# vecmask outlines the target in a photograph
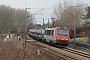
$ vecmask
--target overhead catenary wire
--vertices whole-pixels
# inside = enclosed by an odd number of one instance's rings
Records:
[[[48,9],[50,9],[58,5],[54,5],[54,6],[46,8],[30,8],[33,9],[41,9],[36,12],[32,14],[38,14],[38,13]],[[69,13],[69,12],[59,5],[59,7],[69,14],[70,15],[75,18],[73,14]],[[75,6],[78,7],[87,5],[89,4],[82,4],[84,5]],[[67,3],[67,2],[63,2],[66,3]],[[69,2],[71,1],[67,1]],[[40,14],[42,14],[41,12]]]
[[[53,8],[55,6],[57,5],[52,6],[47,8],[29,8],[32,9],[41,9],[37,11],[38,12],[36,12],[32,14],[36,14],[41,11]],[[58,6],[69,14],[74,17],[73,15],[72,15],[66,10],[60,6]],[[61,3],[64,4],[70,2],[70,0],[68,1]],[[90,3],[88,3],[83,5],[77,6],[78,7],[90,4]],[[72,0],[72,1],[73,1],[74,0]]]
[[[41,11],[53,8],[55,6],[58,6],[56,5],[55,5],[51,7],[45,8],[41,8],[43,9],[39,10],[33,14],[36,14]],[[75,17],[71,14],[66,10],[60,6],[59,7],[69,14],[73,17]],[[75,6],[78,7],[84,6],[89,4],[84,4],[83,5]],[[69,0],[69,2],[70,2],[70,1]],[[65,1],[65,3],[66,3],[66,2]],[[39,9],[40,9],[40,8],[39,7]]]
[[[44,10],[50,9],[54,7],[55,6],[57,5],[52,6],[47,8],[30,8],[33,9],[42,9],[40,10],[39,10],[33,14],[36,14],[41,11]],[[68,2],[63,2],[66,3],[71,1],[66,1]]]
[[[54,5],[54,6],[46,8],[43,8],[34,13],[34,14],[38,14],[38,12],[42,12],[42,11],[53,8],[54,7],[58,5]],[[75,18],[74,15],[69,12],[65,9],[59,5],[59,7],[69,14],[70,15]],[[82,5],[77,6],[75,7],[79,7],[84,6],[89,4],[84,4]],[[41,14],[42,14],[43,13],[41,13]]]
[[[66,12],[73,17],[75,16],[71,14],[66,10],[60,6],[58,6]]]
[[[70,15],[75,18],[74,15],[71,14],[66,10],[60,6],[58,6]],[[79,7],[87,5],[88,4],[84,4],[84,5],[75,6],[78,7]]]

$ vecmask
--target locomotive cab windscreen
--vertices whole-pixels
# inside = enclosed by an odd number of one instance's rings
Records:
[[[58,35],[61,36],[68,36],[68,29],[58,29]]]

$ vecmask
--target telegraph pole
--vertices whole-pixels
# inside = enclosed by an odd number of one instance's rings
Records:
[[[54,19],[56,18],[51,18],[53,21],[53,28],[55,24]]]
[[[49,17],[48,19],[48,28],[49,26]]]
[[[27,23],[28,17],[29,17],[27,13],[27,9],[31,9],[32,8],[27,8],[26,6],[26,15],[25,19],[26,17],[25,26],[25,41],[24,46],[26,46],[26,41],[27,29]]]
[[[74,50],[76,47],[76,6],[74,6],[75,10],[74,8]]]
[[[26,8],[26,15],[25,19],[26,17],[25,26],[25,40],[24,43],[25,41],[24,46],[25,48],[26,44],[26,35],[27,31],[26,33],[27,29],[27,6]]]
[[[26,17],[25,26],[25,37],[24,44],[24,48],[26,45],[26,40],[27,28],[27,6],[26,8],[26,14],[25,19]]]
[[[43,25],[42,29],[44,29],[44,17],[43,20]]]

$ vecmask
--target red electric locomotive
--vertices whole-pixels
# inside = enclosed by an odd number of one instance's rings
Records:
[[[44,40],[48,43],[56,45],[64,46],[68,46],[68,42],[70,39],[69,34],[70,36],[69,31],[69,29],[67,27],[59,26],[60,27],[47,28],[45,29],[44,36]]]

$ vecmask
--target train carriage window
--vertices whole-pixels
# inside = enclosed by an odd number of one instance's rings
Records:
[[[54,31],[52,30],[45,30],[45,35],[49,35],[53,36]]]
[[[47,31],[45,29],[45,35],[47,35]]]
[[[51,36],[55,36],[52,34],[54,34],[54,30],[51,30]]]
[[[45,30],[45,35],[50,35],[50,30]]]
[[[47,30],[47,35],[50,35],[51,31],[49,30]]]

